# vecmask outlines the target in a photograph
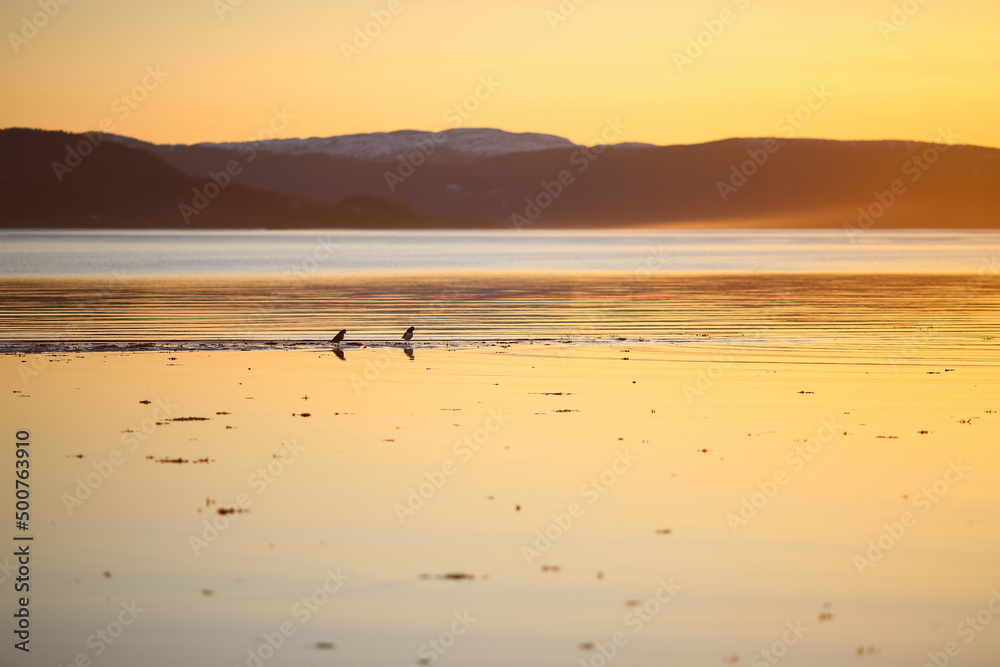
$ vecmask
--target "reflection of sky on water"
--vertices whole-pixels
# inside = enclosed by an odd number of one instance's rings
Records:
[[[1000,457],[996,456],[998,375],[983,350],[925,346],[898,368],[858,356],[852,345],[870,324],[859,325],[859,335],[839,345],[796,343],[794,359],[778,353],[782,342],[589,345],[417,349],[415,364],[399,348],[349,349],[345,361],[324,350],[55,355],[19,394],[0,395],[3,412],[32,430],[35,544],[33,603],[39,664],[67,664],[79,651],[94,657],[85,640],[134,598],[146,611],[102,657],[101,665],[246,664],[247,652],[287,620],[296,632],[267,664],[412,664],[420,646],[449,627],[453,613],[469,610],[478,622],[441,661],[477,665],[569,665],[588,655],[577,646],[628,632],[627,662],[717,664],[731,654],[747,659],[781,637],[785,622],[801,620],[810,633],[786,658],[788,665],[842,665],[859,646],[877,646],[882,665],[911,665],[952,638],[958,622],[987,603],[997,582]],[[907,510],[919,520],[885,557],[859,577],[853,559]],[[628,600],[646,601],[670,577],[683,589],[636,635],[625,624]],[[780,470],[791,480],[735,534],[727,518]],[[924,515],[912,499],[959,459],[972,470]],[[126,460],[70,514],[64,498],[117,448]],[[303,623],[294,606],[339,569],[351,579]],[[583,487],[609,469],[622,451],[638,460],[591,503]],[[832,421],[839,432],[803,467],[787,456]],[[453,473],[401,522],[398,507],[450,461]],[[963,664],[988,667],[1000,648],[993,633],[963,648]],[[577,502],[584,512],[547,547],[537,539]],[[148,423],[158,398],[170,399],[172,417],[205,417],[209,420]],[[494,410],[505,418],[504,426],[468,450]],[[707,388],[698,381],[721,360],[730,366]],[[241,493],[249,497],[249,513],[221,516],[216,510],[238,506]],[[0,357],[6,377],[16,378],[21,357]],[[474,574],[472,582],[436,579],[446,573]],[[123,436],[146,435],[132,452]],[[157,464],[165,457],[212,463]],[[284,442],[293,442],[304,451],[290,458]],[[524,546],[543,551],[527,564]],[[323,641],[337,644],[330,654],[314,647]],[[230,524],[216,535],[204,522]],[[705,388],[687,401],[684,387]]]
[[[851,238],[844,230],[662,231],[397,231],[141,231],[59,231],[0,231],[0,274],[11,275],[137,275],[271,274],[300,276],[321,273],[452,271],[458,270],[583,271],[755,272],[970,272],[980,268],[983,258],[995,255],[1000,247],[1000,233],[988,231],[868,231]]]
[[[629,638],[614,664],[716,665],[735,655],[745,665],[799,620],[809,631],[780,664],[836,667],[860,659],[892,667],[917,665],[957,636],[957,624],[986,606],[1000,582],[998,362],[994,332],[1000,309],[996,275],[915,275],[935,243],[943,249],[927,270],[960,264],[973,273],[990,254],[990,235],[925,234],[906,251],[867,235],[867,250],[896,275],[868,274],[856,248],[828,254],[840,236],[732,235],[724,244],[695,235],[674,237],[671,258],[729,254],[738,267],[781,247],[785,274],[643,272],[649,238],[585,237],[573,262],[620,268],[622,273],[475,272],[283,275],[315,240],[307,234],[241,241],[239,268],[266,266],[270,276],[200,275],[234,269],[218,235],[168,241],[190,255],[169,258],[171,278],[10,278],[3,280],[0,338],[6,341],[184,341],[188,350],[208,341],[253,339],[256,351],[149,351],[0,355],[0,410],[9,429],[32,432],[32,653],[28,663],[0,648],[0,664],[69,665],[80,654],[106,667],[245,664],[285,622],[291,633],[264,665],[408,665],[466,609],[477,620],[439,662],[480,666],[577,664],[620,630]],[[498,246],[476,233],[391,241],[386,261],[409,256],[414,244],[438,249],[422,259],[439,268],[489,245],[511,270],[517,238]],[[159,249],[109,234],[111,247],[97,265],[155,270]],[[861,576],[855,561],[907,511],[917,523]],[[681,591],[635,634],[626,619],[671,578]],[[1000,643],[988,630],[960,647],[963,666],[993,667]],[[133,599],[144,611],[99,657],[96,638]],[[926,511],[916,501],[958,461],[971,469]],[[734,532],[730,518],[781,473],[787,481]],[[591,503],[593,485],[624,450],[638,460]],[[86,246],[69,234],[66,259],[69,274],[88,266]],[[370,236],[345,233],[361,266],[371,268]],[[825,243],[818,276],[790,272]],[[435,487],[404,522],[398,509],[427,484]],[[323,341],[346,327],[344,345],[282,346],[288,340]],[[822,437],[821,448],[801,466],[790,452]],[[332,571],[350,577],[337,592],[322,593]],[[532,251],[544,270],[553,246],[544,240]],[[567,529],[555,528],[575,502],[582,510]],[[24,264],[38,268],[59,255],[28,256]],[[417,326],[412,347],[399,340],[407,326]],[[506,416],[496,432],[484,431],[494,413]],[[548,548],[538,537],[548,531],[560,534]],[[305,615],[302,598],[324,600]],[[54,240],[48,237],[33,249],[50,253]],[[475,575],[475,580],[437,578],[448,573]],[[125,456],[107,475],[114,450]],[[542,552],[527,564],[525,546]],[[250,512],[219,515],[244,504]]]
[[[292,283],[272,278],[187,277],[169,280],[135,279],[111,286],[105,280],[24,278],[6,281],[0,318],[0,340],[53,341],[115,341],[306,340],[329,341],[342,327],[348,330],[344,351],[352,344],[379,341],[398,343],[406,326],[416,325],[415,345],[422,341],[613,337],[676,341],[707,337],[735,342],[759,339],[786,341],[851,339],[860,347],[898,342],[950,338],[950,345],[991,346],[982,336],[990,333],[1000,301],[1000,273],[983,277],[955,275],[810,275],[542,274],[504,273],[412,277],[407,279],[383,276],[319,277]]]

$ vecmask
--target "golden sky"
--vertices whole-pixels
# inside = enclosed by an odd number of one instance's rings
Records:
[[[583,143],[595,143],[611,119],[627,127],[614,141],[694,143],[736,136],[784,136],[859,139],[935,140],[942,128],[951,128],[961,142],[1000,147],[1000,39],[1000,4],[992,0],[686,0],[174,0],[154,3],[117,0],[3,0],[0,13],[5,42],[0,60],[0,127],[23,126],[80,131],[104,129],[162,144],[255,139],[270,125],[279,137],[325,136],[404,129],[440,130],[458,126],[552,133]],[[366,42],[357,35],[367,27],[374,36]]]

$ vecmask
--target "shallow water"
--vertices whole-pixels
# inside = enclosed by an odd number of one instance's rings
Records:
[[[26,377],[0,399],[7,429],[30,428],[33,448],[35,664],[68,664],[78,653],[97,658],[86,640],[134,600],[145,611],[100,658],[100,665],[244,664],[285,622],[292,633],[266,664],[415,664],[425,643],[448,631],[456,612],[477,620],[441,658],[442,665],[577,664],[598,654],[579,645],[605,644],[622,631],[621,664],[716,665],[735,655],[743,665],[782,638],[788,622],[806,629],[781,664],[842,666],[862,647],[875,665],[914,665],[959,636],[957,626],[987,604],[1000,583],[1000,374],[994,357],[970,350],[939,364],[930,353],[899,367],[834,357],[830,348],[801,343],[793,359],[772,349],[704,341],[678,345],[521,343],[507,347],[415,347],[412,358],[392,347],[348,350],[343,361],[326,349],[3,355],[3,377]],[[1000,636],[990,628],[962,647],[962,664],[988,667],[1000,652]],[[336,594],[321,591],[330,571],[350,577]],[[916,521],[897,537],[883,535],[908,511]],[[663,582],[679,587],[670,602],[655,601]],[[306,614],[300,600],[314,594],[317,611]],[[217,510],[242,506],[250,512],[223,516]],[[474,580],[439,579],[446,574],[474,574]],[[868,551],[881,538],[888,550]]]
[[[687,342],[705,338],[735,342],[757,341],[793,355],[801,340],[843,348],[853,354],[880,355],[900,346],[925,347],[931,343],[945,357],[958,347],[991,353],[1000,300],[1000,284],[995,275],[694,275],[613,273],[468,275],[462,273],[405,280],[385,276],[315,279],[294,286],[262,278],[137,279],[119,285],[83,278],[45,279],[9,279],[3,282],[0,342],[95,343],[254,341],[260,343],[327,341],[336,332],[346,327],[349,341],[368,345],[398,340],[407,326],[416,326],[417,342],[441,342],[558,339],[588,340],[625,338],[665,342]]]

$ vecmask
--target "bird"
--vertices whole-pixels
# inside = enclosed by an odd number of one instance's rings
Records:
[[[335,335],[331,342],[335,344],[339,344],[344,340],[346,333],[346,329],[341,331]]]
[[[414,330],[415,328],[411,326],[407,330],[402,336],[402,340],[408,341],[412,339]]]

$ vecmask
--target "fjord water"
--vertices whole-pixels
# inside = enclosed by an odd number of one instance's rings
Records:
[[[1000,247],[1000,233],[991,231],[897,230],[868,230],[564,231],[524,230],[481,231],[367,231],[333,230],[322,231],[28,230],[0,231],[0,275],[90,275],[99,277],[151,275],[203,275],[216,274],[296,276],[335,273],[486,271],[629,271],[652,269],[678,272],[913,273],[962,273],[975,270]]]
[[[1000,360],[995,333],[1000,314],[996,235],[954,232],[876,233],[852,241],[839,232],[529,233],[335,233],[341,250],[322,260],[313,254],[326,235],[304,234],[256,234],[47,233],[3,238],[2,411],[6,433],[28,428],[32,437],[34,651],[28,664],[69,664],[80,655],[101,665],[511,665],[920,665],[940,663],[993,667],[1000,649]],[[144,610],[111,644],[96,638],[123,613],[123,603]],[[324,340],[342,327],[354,343],[336,354]],[[410,349],[397,341],[410,324],[418,328]],[[4,646],[4,661],[23,658]]]
[[[861,334],[857,343],[896,335],[919,315],[935,318],[934,336],[976,326],[995,299],[996,256],[1000,248],[1000,234],[988,232],[868,232],[821,231],[595,232],[258,232],[90,231],[8,232],[0,235],[0,274],[3,289],[0,334],[2,340],[52,341],[261,340],[324,340],[343,327],[357,340],[396,339],[407,326],[417,326],[420,340],[441,340],[608,336],[665,338],[702,335],[751,336],[761,327],[778,327],[784,334],[808,338]]]

